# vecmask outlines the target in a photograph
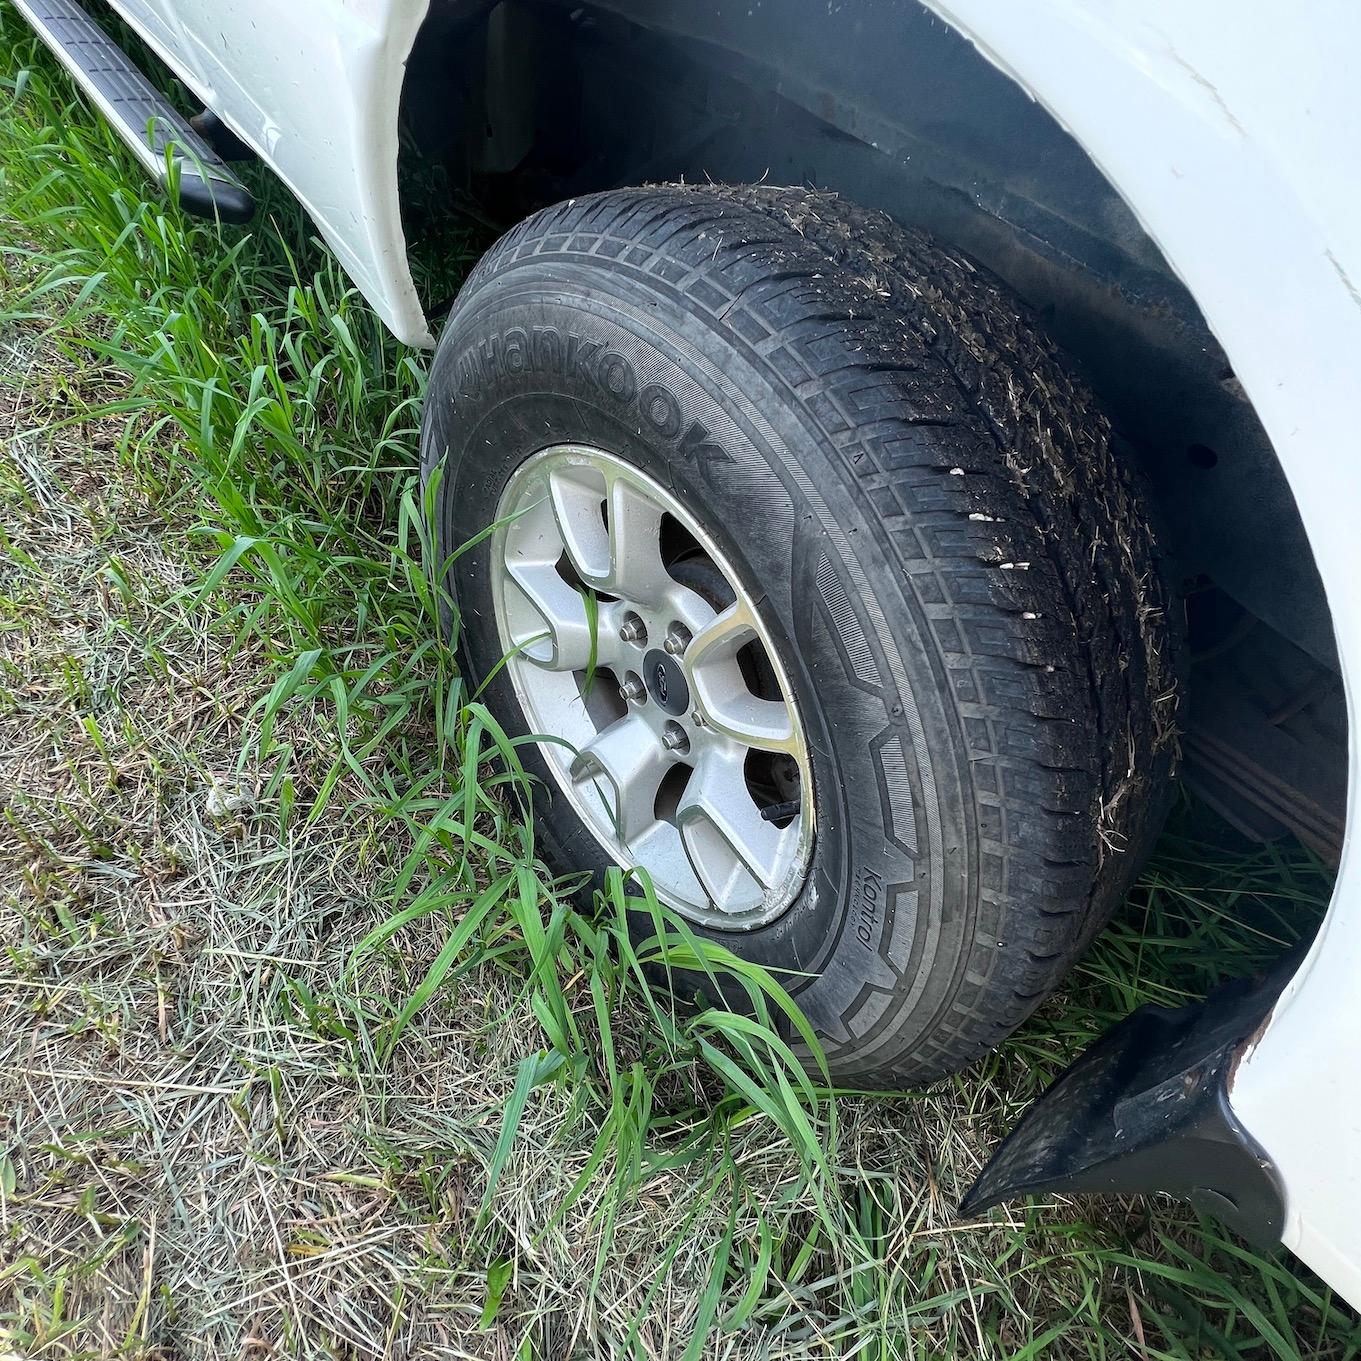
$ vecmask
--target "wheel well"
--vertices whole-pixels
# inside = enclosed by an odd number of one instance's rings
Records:
[[[1192,712],[1219,718],[1231,697],[1235,725],[1189,747],[1211,800],[1247,831],[1314,830],[1313,842],[1330,855],[1340,846],[1346,750],[1342,695],[1325,596],[1292,494],[1261,424],[1194,301],[1128,207],[1081,148],[1044,109],[932,12],[913,0],[852,7],[811,0],[736,7],[713,0],[435,0],[410,59],[402,99],[407,158],[402,207],[418,279],[437,274],[421,256],[445,248],[444,221],[452,201],[498,230],[548,202],[623,184],[685,179],[810,184],[882,210],[962,249],[1001,276],[1036,310],[1044,327],[1079,363],[1148,478],[1189,593],[1193,644],[1211,656],[1192,678]],[[1266,769],[1280,769],[1282,743],[1300,748],[1289,796],[1271,792]]]

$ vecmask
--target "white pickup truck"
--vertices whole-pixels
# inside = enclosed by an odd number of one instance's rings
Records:
[[[1032,1190],[1169,1190],[1294,1251],[1361,1305],[1361,883],[1354,804],[1361,640],[1361,85],[1361,10],[1347,0],[1312,0],[1283,17],[1260,0],[781,0],[233,0],[111,0],[205,108],[192,130],[119,47],[98,0],[12,0],[144,161],[193,210],[237,223],[254,207],[227,160],[254,153],[294,191],[376,311],[404,342],[435,346],[429,318],[447,310],[431,369],[422,445],[439,541],[460,611],[462,658],[512,732],[540,734],[541,844],[563,870],[643,866],[663,902],[742,955],[788,969],[841,1077],[915,1083],[963,1066],[1008,1034],[1055,986],[1122,896],[1159,826],[1176,776],[1250,836],[1293,834],[1340,865],[1332,907],[1308,954],[1180,1012],[1145,1008],[1116,1027],[1029,1112],[980,1178],[966,1209]],[[507,229],[446,309],[419,295],[412,264],[439,224],[405,171],[436,167],[448,194]]]

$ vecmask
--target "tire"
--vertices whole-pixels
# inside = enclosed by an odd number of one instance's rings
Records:
[[[841,1080],[917,1084],[966,1065],[1010,1033],[1054,987],[1120,901],[1163,819],[1175,750],[1177,639],[1149,519],[1092,397],[1006,286],[961,255],[832,197],[788,189],[666,186],[583,197],[541,212],[506,234],[467,279],[434,358],[423,430],[424,472],[438,469],[435,536],[445,554],[491,525],[514,471],[546,446],[568,441],[607,450],[662,484],[705,527],[754,599],[805,726],[817,832],[807,875],[788,912],[750,931],[705,930],[744,957],[796,973],[797,995]],[[512,733],[532,732],[506,671],[490,592],[491,540],[485,537],[451,566],[465,667]],[[609,860],[534,749],[525,764],[544,784],[536,811],[544,856],[556,870],[603,873]]]

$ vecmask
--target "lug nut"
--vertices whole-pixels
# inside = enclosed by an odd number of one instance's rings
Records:
[[[691,641],[692,635],[690,631],[683,623],[673,622],[668,630],[664,644],[664,648],[667,653],[674,656],[683,654]]]
[[[667,750],[683,755],[689,749],[689,739],[680,725],[674,722],[668,722],[665,726],[662,736],[662,743]]]
[[[624,680],[619,689],[620,697],[627,702],[640,703],[646,699],[646,689],[640,678],[630,672]]]
[[[626,643],[637,643],[646,642],[647,632],[645,624],[637,614],[630,612],[625,615],[619,631],[619,638]]]

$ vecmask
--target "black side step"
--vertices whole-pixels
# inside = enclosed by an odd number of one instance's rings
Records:
[[[146,169],[164,187],[167,183],[167,152],[177,168],[178,195],[182,208],[193,215],[242,224],[254,216],[255,200],[210,145],[192,129],[101,27],[73,0],[11,0],[21,14],[67,70],[99,111],[105,116]]]

